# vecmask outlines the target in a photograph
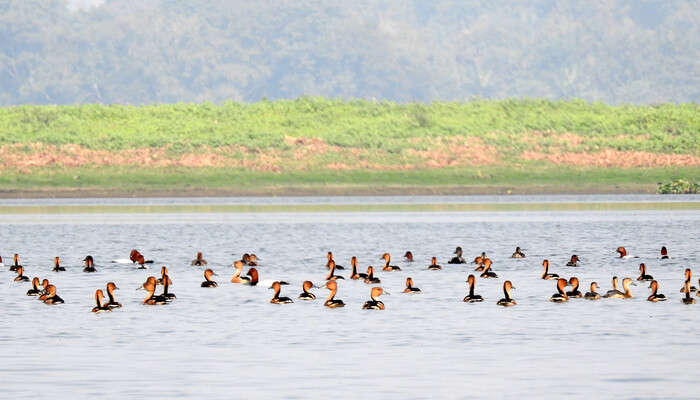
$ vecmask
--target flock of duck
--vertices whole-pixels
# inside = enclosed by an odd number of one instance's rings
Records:
[[[556,281],[556,292],[550,297],[550,301],[559,303],[568,301],[572,298],[595,300],[603,298],[633,298],[629,287],[635,284],[632,278],[622,278],[622,292],[618,288],[618,277],[612,277],[612,289],[601,296],[597,282],[591,282],[589,292],[582,294],[579,288],[580,283],[577,277],[571,277],[567,280],[549,272],[550,263],[546,258],[542,263],[544,270],[540,279]],[[255,286],[261,283],[275,291],[270,303],[285,304],[294,302],[291,298],[280,296],[282,285],[289,285],[284,281],[259,281],[258,260],[256,254],[246,254],[231,265],[236,269],[230,283]],[[166,305],[177,297],[168,291],[172,281],[168,274],[167,266],[162,266],[160,279],[150,275],[139,288],[147,291],[142,305]],[[330,308],[344,307],[345,303],[336,297],[338,289],[338,280],[345,280],[335,272],[345,268],[336,264],[332,252],[328,252],[326,266],[328,270],[324,285],[330,293],[323,305]],[[53,305],[65,302],[57,294],[57,288],[46,279],[35,277],[31,280],[32,288],[27,291],[27,296],[37,296],[43,303]],[[108,312],[123,306],[115,298],[114,291],[118,289],[114,282],[108,282],[106,286],[107,300],[102,289],[95,290],[95,304],[91,312]],[[640,274],[635,280],[650,282],[651,293],[646,299],[652,302],[666,301],[667,297],[659,292],[659,284],[647,271],[645,264],[641,263],[639,267]],[[381,280],[374,275],[374,268],[368,265],[366,273],[359,273],[357,269],[358,259],[352,256],[350,279],[363,281],[368,284],[380,284]],[[486,279],[498,277],[492,269],[492,262],[483,251],[473,262],[480,277]],[[683,304],[693,304],[697,301],[690,294],[695,293],[700,297],[700,290],[691,285],[692,271],[686,268],[684,283],[680,290],[684,295],[681,300]],[[378,299],[382,294],[391,294],[379,285],[370,289],[370,299],[363,304],[362,309],[383,310],[387,307]],[[147,269],[146,264],[152,264],[154,260],[148,260],[135,248],[130,254],[129,259],[113,260],[114,263],[129,263],[137,265],[139,269]],[[462,301],[471,303],[484,301],[483,297],[475,293],[476,276],[470,273],[466,281],[469,291]],[[517,305],[510,292],[515,286],[507,279],[503,284],[503,296],[496,304],[504,307]],[[8,268],[16,273],[15,282],[28,282],[29,278],[24,275],[24,267],[19,264],[19,255],[14,253],[14,262]],[[316,296],[310,290],[317,287],[309,280],[302,282],[302,292],[297,299],[306,301],[315,300]],[[219,285],[212,277],[218,275],[208,267],[204,272],[204,280],[201,284],[201,288],[213,288]],[[457,247],[448,264],[466,264],[461,247]],[[391,264],[390,253],[383,253],[384,266],[381,271],[401,271],[400,267]],[[422,293],[421,289],[415,287],[412,277],[407,277],[403,292],[410,294]],[[83,273],[96,272],[93,257],[89,255],[83,259],[84,264]],[[208,266],[200,251],[191,262],[191,266]],[[59,257],[55,257],[52,271],[57,272],[65,271]],[[436,257],[432,257],[428,270],[441,270]],[[510,258],[526,258],[523,250],[518,246]],[[572,255],[566,266],[576,267],[580,261],[577,255]],[[618,247],[616,251],[621,259],[630,257],[624,247]],[[408,251],[403,255],[406,262],[414,262],[413,253]],[[665,246],[661,248],[661,259],[668,259],[668,252]],[[158,285],[162,285],[162,293],[155,294]],[[0,267],[4,266],[0,256]],[[244,267],[250,268],[243,274]],[[572,290],[565,290],[570,286]]]

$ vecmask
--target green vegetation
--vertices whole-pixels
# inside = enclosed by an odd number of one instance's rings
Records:
[[[313,192],[322,193],[380,192],[418,186],[422,192],[459,192],[461,186],[488,192],[533,192],[534,186],[546,191],[566,192],[655,191],[656,183],[684,177],[693,181],[700,175],[700,107],[695,104],[644,106],[616,106],[578,101],[510,100],[503,101],[437,102],[427,104],[334,100],[304,97],[295,100],[265,101],[249,104],[232,102],[146,106],[96,105],[62,106],[23,106],[0,108],[0,190],[99,188],[138,192],[142,190],[176,190],[194,193],[198,190],[224,189],[239,193]]]
[[[26,143],[77,144],[92,149],[120,150],[129,148],[169,146],[168,150],[175,153],[190,151],[199,146],[217,146],[238,145],[254,148],[289,148],[285,138],[320,138],[330,145],[398,151],[404,148],[428,148],[430,141],[418,142],[407,140],[457,136],[479,137],[486,146],[496,146],[512,155],[527,150],[556,146],[558,151],[592,151],[604,148],[626,151],[632,150],[653,152],[700,155],[700,106],[692,103],[678,105],[638,106],[629,105],[615,106],[579,101],[509,100],[502,101],[436,102],[427,105],[357,100],[347,101],[305,97],[294,100],[265,101],[251,104],[228,102],[218,105],[207,103],[146,106],[94,105],[66,106],[23,106],[0,108],[0,144]],[[558,134],[572,133],[580,137],[563,141]],[[519,140],[528,132],[540,133],[527,141]]]
[[[657,190],[657,193],[662,194],[695,194],[700,193],[700,184],[681,179],[677,179],[671,182],[663,184],[660,183]]]

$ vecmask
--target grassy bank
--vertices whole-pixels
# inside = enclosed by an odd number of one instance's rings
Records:
[[[525,187],[547,187],[556,192],[584,191],[652,191],[656,184],[675,178],[697,179],[700,174],[700,108],[695,104],[644,106],[613,106],[579,101],[557,102],[535,100],[477,101],[462,103],[403,104],[355,100],[349,101],[303,98],[296,100],[254,103],[188,104],[145,106],[28,106],[0,108],[0,190],[66,189],[171,190],[220,189],[243,193],[298,187],[321,192],[330,187],[366,190],[389,187],[482,188],[490,187],[497,191],[526,191]]]

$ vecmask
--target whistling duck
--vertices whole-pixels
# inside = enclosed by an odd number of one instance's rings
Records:
[[[360,279],[365,279],[367,278],[367,274],[363,273],[358,273],[357,270],[357,259],[354,255],[351,260],[352,272],[351,279],[355,280]]]
[[[148,295],[142,302],[142,304],[149,305],[163,305],[168,303],[168,299],[164,296],[160,295],[154,295],[156,285],[155,284],[155,278],[150,276],[144,284],[143,283],[143,288],[147,291]]]
[[[117,308],[122,307],[121,303],[115,301],[114,296],[114,290],[118,290],[118,287],[112,282],[108,282],[106,286],[107,295],[109,300],[106,305],[107,306],[111,308]]]
[[[22,266],[20,265],[19,264],[19,256],[16,252],[13,257],[14,262],[13,265],[10,266],[9,270],[14,272],[14,271],[18,270],[16,269]]]
[[[437,259],[436,257],[432,257],[431,261],[431,265],[430,265],[426,268],[429,270],[441,270],[442,268],[442,266],[437,264]]]
[[[492,271],[491,270],[491,264],[492,264],[490,259],[486,259],[485,263],[484,264],[484,268],[482,274],[479,276],[482,278],[496,278],[498,277],[496,273]]]
[[[394,265],[390,265],[390,255],[389,253],[385,253],[382,255],[382,259],[384,259],[385,263],[384,267],[381,269],[384,271],[401,271],[400,267]]]
[[[191,261],[191,265],[194,266],[204,266],[208,265],[208,263],[204,258],[203,260],[203,256],[202,252],[197,252],[196,258],[195,259]]]
[[[83,259],[85,267],[84,266],[83,272],[91,273],[97,271],[95,267],[94,266],[94,261],[92,256],[88,255]]]
[[[662,294],[657,294],[658,288],[658,283],[656,280],[652,280],[649,287],[652,291],[651,295],[646,299],[649,301],[654,302],[663,301],[667,300],[666,296]]]
[[[42,301],[46,304],[57,304],[64,303],[64,300],[59,297],[56,293],[56,286],[49,284],[46,290],[47,294],[46,298]]]
[[[176,295],[172,293],[169,293],[169,287],[172,283],[172,281],[166,273],[162,278],[163,291],[162,296],[169,300],[175,299]]]
[[[482,296],[474,294],[475,286],[475,279],[474,275],[470,274],[466,282],[467,282],[469,289],[469,293],[468,295],[464,297],[463,301],[466,302],[481,302],[484,300]]]
[[[662,246],[661,251],[661,259],[667,259],[669,258],[667,248],[664,246]]]
[[[422,293],[422,289],[415,287],[413,287],[413,281],[411,277],[407,277],[406,282],[406,287],[403,292],[406,293],[417,294]]]
[[[509,281],[505,281],[503,285],[503,290],[505,297],[501,299],[497,302],[497,305],[508,307],[508,306],[512,306],[517,304],[515,300],[511,297],[510,292],[513,288],[512,283]]]
[[[461,247],[457,247],[454,252],[456,256],[449,260],[447,264],[463,264],[467,262],[462,258],[463,252]]]
[[[337,281],[328,281],[326,284],[326,288],[330,290],[329,298],[324,302],[324,306],[331,308],[345,307],[344,301],[337,299],[333,299],[337,293]]]
[[[549,266],[549,262],[546,258],[543,262],[544,271],[541,277],[541,279],[546,280],[555,280],[559,279],[559,275],[558,274],[548,273]]]
[[[368,266],[367,271],[367,278],[365,278],[364,282],[368,284],[374,284],[381,283],[380,279],[376,277],[374,277],[373,272],[374,274],[374,270],[372,266]]]
[[[327,254],[327,263],[326,268],[329,269],[331,268],[331,262],[335,263],[333,258],[333,254],[330,250]],[[344,268],[343,266],[335,264],[335,268],[339,270],[343,270]]]
[[[595,291],[597,290],[598,286],[597,282],[592,282],[590,288],[590,292],[587,292],[584,296],[585,299],[592,300],[597,300],[601,298],[600,294]]]
[[[564,302],[569,300],[569,298],[567,294],[564,290],[567,285],[567,283],[566,279],[561,278],[557,280],[557,293],[551,296],[550,301],[553,302]]]
[[[218,285],[216,281],[211,280],[211,276],[217,276],[217,275],[214,271],[210,269],[206,269],[204,272],[205,281],[201,283],[201,287],[217,287]]]
[[[476,257],[473,261],[474,264],[482,264],[487,258],[485,252],[482,252],[480,256]]]
[[[53,272],[58,272],[65,271],[65,268],[61,266],[60,265],[60,261],[59,257],[55,257],[54,263]]]
[[[630,290],[629,286],[632,285],[636,285],[631,278],[624,278],[622,282],[624,293],[617,293],[610,296],[605,295],[607,296],[605,297],[618,298],[631,298],[633,297]]]
[[[103,312],[111,312],[112,310],[111,308],[106,305],[103,305],[102,302],[103,296],[104,298],[103,293],[101,289],[97,289],[95,293],[96,306],[92,308],[92,312],[96,313]]]
[[[24,269],[22,266],[19,266],[16,270],[17,275],[14,279],[15,282],[24,282],[29,281],[29,278],[28,277],[23,275]]]
[[[616,297],[620,298],[624,296],[624,293],[618,290],[617,288],[618,278],[617,276],[613,276],[612,280],[612,284],[613,288],[611,290],[607,291],[605,295],[603,297],[605,298]]]
[[[690,282],[686,281],[682,290],[685,294],[685,296],[681,299],[682,303],[687,304],[695,304],[696,300],[690,296],[691,291],[690,286]]]
[[[414,260],[413,255],[411,251],[406,251],[404,255],[404,258],[406,262],[413,262]]]
[[[653,277],[650,275],[646,274],[646,267],[644,263],[641,263],[639,267],[640,272],[640,276],[636,279],[639,281],[649,281],[653,280]]]
[[[277,304],[284,304],[293,303],[292,299],[288,297],[280,297],[279,295],[281,290],[281,286],[279,282],[277,281],[276,281],[272,283],[271,287],[274,291],[275,292],[273,297],[270,301],[270,303]]]
[[[336,266],[334,261],[330,259],[329,264],[329,272],[326,278],[326,280],[333,280],[344,279],[344,277],[337,275],[333,274],[335,273]]]
[[[580,298],[584,295],[578,290],[579,286],[579,282],[578,278],[572,276],[569,280],[568,284],[572,286],[574,290],[568,291],[566,293],[569,298]]]
[[[572,255],[569,261],[570,262],[567,262],[566,266],[570,266],[577,267],[580,260],[576,254]]]
[[[692,279],[692,272],[689,268],[685,268],[685,282],[688,283],[688,287],[691,293],[692,292],[696,292],[697,290],[696,286],[692,286],[691,287],[690,282]],[[682,293],[686,290],[686,286],[685,285],[681,288],[680,292]]]
[[[362,309],[380,310],[384,310],[385,306],[383,302],[376,299],[384,293],[389,294],[389,293],[384,291],[381,287],[373,287],[371,290],[371,299],[363,304]]]
[[[302,300],[316,300],[316,296],[312,293],[308,291],[314,287],[312,282],[310,281],[304,281],[302,287],[303,291],[299,296],[298,298]]]
[[[26,294],[28,296],[39,296],[41,292],[42,291],[38,288],[39,284],[39,278],[35,276],[32,280],[32,289],[29,289]]]
[[[511,256],[511,258],[525,258],[525,254],[524,253],[521,249],[520,247],[516,247],[515,251]]]

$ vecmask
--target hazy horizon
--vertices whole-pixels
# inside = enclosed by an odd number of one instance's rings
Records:
[[[144,3],[136,0],[7,0],[0,3],[0,105],[35,104],[143,104],[234,100],[248,102],[305,96],[372,99],[404,102],[461,101],[474,98],[497,99],[513,98],[580,99],[610,103],[655,104],[665,102],[698,102],[700,98],[700,1],[615,0],[590,2],[538,0],[525,3],[514,0],[495,3],[478,0],[324,2],[320,0],[247,2],[243,1],[157,0]]]

